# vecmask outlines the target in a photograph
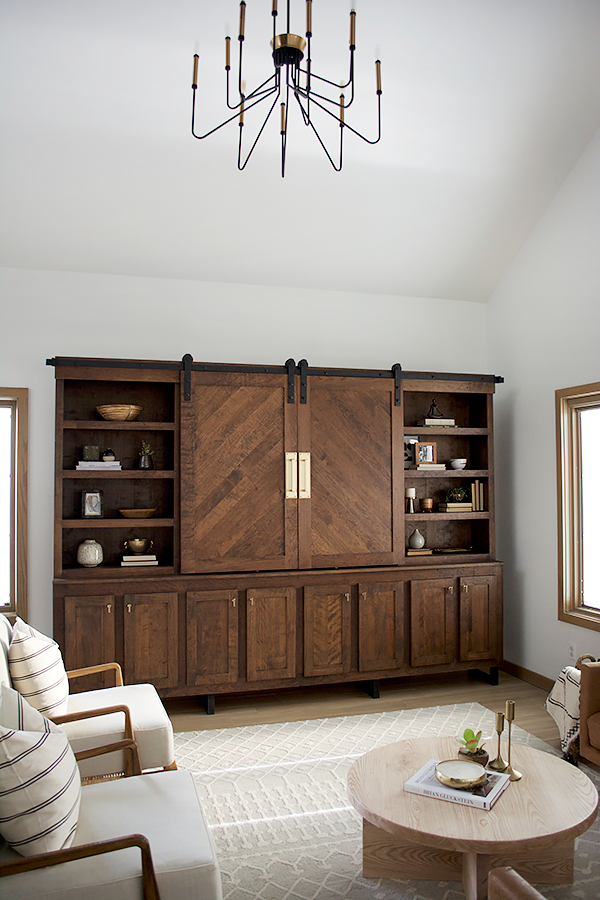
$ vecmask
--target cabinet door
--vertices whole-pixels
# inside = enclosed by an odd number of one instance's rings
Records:
[[[460,647],[460,661],[476,661],[486,659],[498,659],[501,655],[499,640],[501,621],[501,604],[499,598],[498,579],[492,575],[463,577],[459,578],[460,590],[459,621]]]
[[[115,598],[112,594],[101,596],[67,596],[64,601],[65,631],[65,644],[62,650],[66,669],[71,670],[116,661],[115,644],[116,621]],[[72,680],[69,691],[76,692],[114,686],[114,673],[92,675]]]
[[[296,673],[296,589],[289,587],[272,589],[256,588],[249,588],[247,592],[246,615],[246,630],[247,678],[249,682],[293,678]]]
[[[394,383],[392,379],[379,380],[353,377],[329,377],[315,375],[308,378],[308,403],[298,407],[299,424],[298,453],[310,452],[311,479],[310,499],[299,496],[299,516],[300,568],[325,568],[337,566],[393,565],[400,561],[402,538],[399,528],[402,514],[403,441],[401,409],[394,406]]]
[[[456,602],[454,580],[446,578],[411,580],[410,587],[411,657],[411,666],[429,666],[450,664],[456,660]]]
[[[238,591],[219,590],[217,591],[191,591],[186,594],[187,626],[187,684],[200,687],[217,683],[229,684],[238,680]]]
[[[341,586],[309,587],[304,588],[304,676],[344,674],[351,670],[351,585]]]
[[[177,594],[172,592],[173,593],[125,594],[124,599],[124,680],[128,683],[151,683],[158,688],[174,687],[178,682]]]
[[[192,376],[191,399],[181,403],[181,549],[182,573],[296,568],[297,564],[297,500],[285,497],[285,452],[296,452],[296,405],[288,402],[286,376],[274,374],[193,372]]]
[[[401,667],[404,663],[405,648],[404,633],[405,608],[403,583],[375,584],[359,584],[358,603],[358,667],[360,672],[371,672]]]

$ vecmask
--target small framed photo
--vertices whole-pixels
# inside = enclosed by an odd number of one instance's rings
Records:
[[[416,464],[415,452],[415,448],[420,438],[416,435],[404,435],[404,468],[408,469],[412,467]]]
[[[418,442],[415,446],[415,456],[417,465],[428,464],[433,464],[437,463],[437,446],[435,442]]]
[[[100,489],[95,491],[82,491],[82,510],[81,512],[82,518],[98,518],[103,517],[104,513],[103,500],[103,493]]]

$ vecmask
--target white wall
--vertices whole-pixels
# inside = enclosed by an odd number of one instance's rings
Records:
[[[600,632],[558,621],[555,428],[554,391],[559,388],[600,381],[600,131],[596,134],[561,188],[489,302],[490,366],[507,380],[497,394],[496,415],[497,522],[499,559],[505,559],[505,659],[551,678],[568,662],[569,644],[574,642],[578,656],[586,652],[600,658]]]
[[[1,320],[0,385],[30,388],[29,565],[29,619],[33,625],[48,633],[51,628],[51,598],[53,529],[54,371],[44,361],[52,356],[77,356],[179,360],[187,352],[199,361],[283,364],[288,357],[308,359],[310,365],[389,369],[397,361],[406,369],[487,373],[486,308],[480,303],[282,288],[4,268],[0,272]]]

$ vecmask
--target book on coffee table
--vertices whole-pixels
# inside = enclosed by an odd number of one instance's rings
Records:
[[[461,804],[485,810],[490,810],[510,783],[510,774],[488,771],[486,782],[473,790],[463,790],[446,787],[437,780],[435,773],[435,767],[440,760],[430,760],[405,782],[404,787],[405,791]]]

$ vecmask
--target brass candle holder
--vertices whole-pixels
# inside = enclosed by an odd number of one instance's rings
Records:
[[[496,722],[495,726],[498,737],[498,744],[497,757],[488,764],[488,768],[495,771],[503,772],[507,769],[507,765],[502,758],[500,750],[501,742],[501,735],[504,729],[504,721],[505,715],[501,712],[496,712]]]
[[[508,724],[508,763],[504,771],[510,775],[510,781],[517,781],[522,778],[522,774],[515,770],[511,765],[511,728],[515,713],[515,702],[507,699],[505,717]]]

